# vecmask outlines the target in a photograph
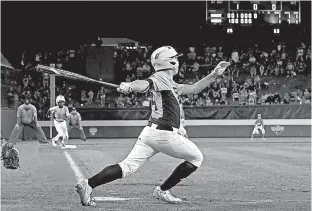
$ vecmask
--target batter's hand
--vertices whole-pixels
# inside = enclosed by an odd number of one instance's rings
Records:
[[[119,87],[118,89],[117,87],[117,91],[123,93],[123,94],[127,94],[131,92],[132,90],[129,83],[122,82]]]
[[[230,64],[230,62],[222,61],[214,68],[214,70],[212,72],[213,74],[218,75],[218,76],[223,74],[226,69]]]

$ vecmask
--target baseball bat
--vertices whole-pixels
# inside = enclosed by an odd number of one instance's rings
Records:
[[[61,76],[67,78],[78,80],[86,81],[100,84],[114,88],[118,88],[120,86],[112,83],[111,83],[93,79],[76,73],[72,73],[72,72],[60,69],[50,67],[42,65],[37,65],[35,69],[39,72],[44,72],[50,74],[54,74],[57,76]]]

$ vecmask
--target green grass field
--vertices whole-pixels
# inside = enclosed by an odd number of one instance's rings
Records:
[[[172,205],[158,201],[151,196],[156,185],[161,184],[181,161],[162,154],[156,155],[134,174],[122,180],[118,180],[94,190],[93,196],[98,197],[97,208],[81,207],[79,197],[75,190],[75,185],[79,176],[75,174],[67,158],[69,156],[84,177],[89,177],[98,172],[108,165],[121,161],[130,151],[135,142],[135,139],[91,139],[86,142],[78,140],[70,140],[69,144],[75,144],[77,149],[62,150],[51,145],[39,145],[37,141],[18,142],[16,146],[20,153],[20,159],[21,168],[17,170],[8,170],[1,166],[1,211],[53,211],[62,210],[70,211],[91,210],[98,211],[102,210],[147,211],[155,211],[172,210],[177,211],[188,210],[193,211],[197,210],[212,211],[235,210],[239,211],[256,210],[306,211],[311,209],[311,143],[309,138],[275,138],[270,138],[265,141],[258,139],[251,141],[247,139],[193,139],[204,154],[204,161],[202,167],[171,190],[174,195],[188,199],[184,204]]]

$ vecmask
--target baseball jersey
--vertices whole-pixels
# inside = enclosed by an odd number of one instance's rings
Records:
[[[162,71],[160,71],[150,76],[148,80],[153,85],[149,88],[153,96],[152,105],[152,112],[150,117],[149,122],[156,124],[165,124],[175,128],[180,128],[180,120],[181,116],[179,102],[179,95],[180,90],[178,90],[178,84],[174,82],[172,78],[171,79],[169,75]]]
[[[70,113],[69,116],[69,124],[74,126],[75,125],[79,124],[79,121],[81,121],[81,116],[77,111],[76,114]]]
[[[69,114],[69,111],[67,106],[63,106],[61,109],[59,106],[56,106],[52,108],[52,111],[54,115],[54,119],[57,121],[61,122],[65,120],[67,116],[68,118]]]
[[[29,124],[34,120],[34,116],[37,112],[36,107],[30,104],[28,105],[23,104],[19,106],[17,112],[17,117],[20,118],[22,123],[25,124]],[[28,107],[29,107],[29,109],[25,109]]]
[[[257,119],[255,124],[258,126],[263,126],[263,120],[261,119]]]

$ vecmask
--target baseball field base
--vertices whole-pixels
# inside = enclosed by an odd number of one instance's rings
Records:
[[[65,145],[64,149],[76,149],[78,147],[75,145]]]

